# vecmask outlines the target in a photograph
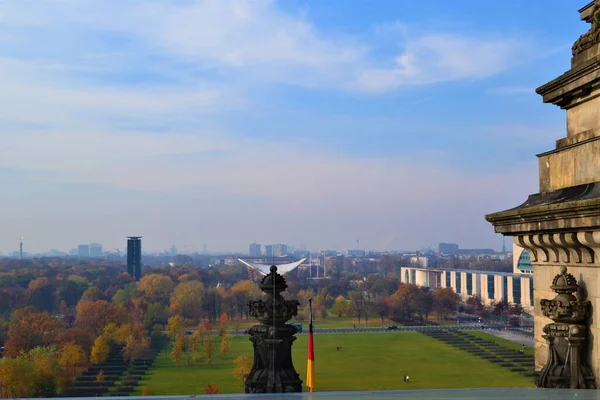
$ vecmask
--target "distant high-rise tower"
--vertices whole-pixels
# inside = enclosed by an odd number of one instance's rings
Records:
[[[24,238],[22,236],[20,239],[20,257],[22,260],[23,256],[23,242]]]
[[[248,255],[251,257],[261,257],[262,254],[261,245],[256,243],[253,243],[249,245],[249,250]]]
[[[90,256],[90,246],[88,245],[79,245],[78,248],[78,257],[86,257],[86,258]]]
[[[141,237],[128,237],[127,244],[127,273],[135,279],[135,281],[139,281],[141,276]]]
[[[506,245],[504,235],[502,239],[503,240],[502,253],[502,254],[506,254]]]
[[[89,246],[89,256],[92,257],[98,258],[103,256],[103,252],[102,245],[99,243],[91,243]]]

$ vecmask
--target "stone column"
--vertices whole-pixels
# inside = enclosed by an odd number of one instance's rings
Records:
[[[600,0],[595,0],[579,10],[581,20],[591,24],[590,30],[579,38],[573,45],[570,70],[536,90],[545,103],[552,103],[567,111],[567,136],[557,141],[554,149],[538,155],[539,163],[539,192],[531,195],[522,205],[508,210],[487,215],[486,219],[494,225],[496,232],[513,237],[516,244],[529,250],[533,267],[534,291],[534,311],[536,346],[536,371],[540,370],[546,364],[548,356],[547,342],[543,337],[542,327],[552,322],[542,314],[540,300],[550,298],[553,294],[550,290],[553,277],[560,273],[560,267],[567,267],[581,285],[579,296],[588,298],[591,303],[591,318],[582,322],[592,341],[581,353],[582,362],[590,362],[596,381],[600,375],[599,350],[600,346],[600,284],[598,270],[600,266],[600,50]]]

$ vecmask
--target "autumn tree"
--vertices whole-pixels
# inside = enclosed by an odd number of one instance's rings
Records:
[[[146,350],[150,348],[150,339],[147,335],[142,325],[137,324],[133,326],[129,334],[125,339],[125,347],[123,348],[123,352],[125,360],[135,360],[141,357]]]
[[[49,346],[45,347],[37,347],[31,350],[27,354],[27,358],[31,364],[34,372],[32,397],[54,397],[57,393],[59,382],[58,382],[61,371],[58,361],[58,354],[55,346]]]
[[[433,291],[433,309],[435,313],[437,313],[439,318],[447,319],[448,315],[455,312],[457,307],[460,302],[460,296],[453,291],[453,289],[448,287],[449,288],[438,288]]]
[[[485,306],[482,301],[480,297],[475,295],[468,298],[465,303],[466,303],[466,313],[471,314],[475,314],[479,315],[485,308]]]
[[[144,295],[148,300],[149,303],[160,302],[166,302],[173,290],[174,285],[172,280],[170,277],[160,274],[148,274],[143,276],[138,284],[138,288],[142,291]]]
[[[89,286],[83,293],[77,305],[77,307],[78,307],[87,303],[102,300],[106,300],[104,294],[98,288],[94,286]]]
[[[229,346],[230,340],[230,335],[226,333],[221,336],[221,354],[224,355],[228,354],[230,350]]]
[[[189,338],[189,351],[191,354],[193,361],[196,362],[200,361],[202,356],[201,352],[202,340],[201,334],[197,329]]]
[[[510,305],[507,300],[503,300],[493,305],[493,311],[495,315],[501,316],[505,316],[509,313],[510,307]]]
[[[38,277],[30,282],[27,288],[28,303],[37,309],[50,312],[53,311],[55,299],[54,294],[55,290],[55,286],[47,277]]]
[[[223,312],[220,317],[219,320],[219,335],[221,336],[225,335],[227,331],[227,327],[229,319],[226,313],[224,312]]]
[[[416,312],[421,320],[428,318],[433,309],[434,299],[432,293],[428,287],[421,287],[414,300],[414,307]]]
[[[104,300],[99,300],[97,301],[89,302],[77,307],[77,316],[75,322],[76,326],[89,332],[93,337],[97,337],[104,330],[105,326],[111,322],[118,326],[119,325],[129,322],[130,316],[124,308],[119,306],[116,306]]]
[[[203,308],[205,314],[211,321],[216,321],[220,313],[225,313],[231,318],[234,316],[232,303],[229,299],[230,297],[223,286],[216,287],[212,286],[207,288],[204,293]]]
[[[109,346],[108,341],[103,335],[97,337],[92,348],[91,352],[90,361],[94,364],[99,364],[105,362],[108,357],[110,350]]]
[[[175,288],[170,300],[170,309],[172,313],[181,315],[182,317],[197,320],[202,316],[203,311],[202,306],[202,302],[204,294],[204,285],[198,281],[186,281],[178,284]]]
[[[317,293],[314,299],[313,306],[313,312],[323,318],[326,318],[327,314],[327,309],[329,309],[331,304],[333,300],[329,294],[328,289],[324,288]]]
[[[509,308],[509,313],[512,315],[521,315],[524,313],[524,309],[521,304],[517,303],[513,303],[515,304],[511,304]]]
[[[95,338],[91,336],[88,332],[80,328],[74,327],[76,328],[70,328],[59,332],[56,341],[59,347],[62,348],[66,344],[71,343],[75,343],[81,347],[86,355],[90,354],[93,343]]]
[[[421,288],[413,284],[403,284],[391,295],[392,303],[392,313],[396,318],[405,319],[411,319],[414,313],[418,312],[421,317],[425,314],[426,306],[419,303],[423,300],[423,292]],[[431,307],[433,307],[433,299],[431,302]]]
[[[347,315],[349,310],[349,308],[348,301],[341,295],[339,295],[335,300],[331,310],[333,314],[337,315],[340,318]]]
[[[234,360],[234,367],[232,371],[233,376],[237,379],[242,381],[242,384],[246,380],[252,368],[252,364],[249,358],[246,354],[238,355]]]
[[[46,346],[56,343],[56,339],[59,333],[65,328],[65,324],[61,319],[53,318],[46,312],[38,312],[30,307],[15,310],[10,323],[6,340],[4,344],[6,357],[15,357],[23,352],[27,352],[35,347]]]
[[[163,304],[158,302],[148,304],[148,305],[144,314],[143,319],[144,327],[149,328],[158,323],[161,324],[166,324],[168,317],[168,311],[167,307]]]
[[[249,280],[246,280],[235,283],[237,284],[233,285],[229,291],[231,296],[237,312],[240,318],[248,317],[247,303],[250,299],[259,297],[261,292],[257,284]]]
[[[349,312],[354,316],[358,318],[358,322],[360,323],[365,314],[365,302],[363,294],[359,291],[352,291],[348,294],[350,298]]]
[[[25,355],[21,355],[13,358],[3,358],[0,364],[0,397],[5,398],[18,398],[31,397],[33,392],[33,388],[35,373],[31,364],[28,360]]]
[[[61,347],[59,354],[58,363],[65,372],[69,381],[73,379],[76,373],[76,367],[81,364],[85,363],[87,358],[85,353],[82,347],[77,344],[73,343],[66,343]]]
[[[204,339],[203,344],[204,356],[208,362],[209,365],[211,365],[213,356],[214,354],[214,343],[212,339],[212,335],[208,334]]]
[[[385,318],[385,317],[389,315],[389,310],[387,302],[386,302],[384,297],[376,297],[372,304],[372,308],[374,313],[381,319],[381,323],[383,323]]]
[[[185,338],[182,336],[176,339],[173,345],[173,346],[172,350],[170,354],[171,358],[176,364],[178,366],[182,356],[183,356],[185,349]]]
[[[184,327],[183,320],[178,314],[169,318],[166,329],[169,336],[172,340],[176,340],[181,337],[184,333]]]

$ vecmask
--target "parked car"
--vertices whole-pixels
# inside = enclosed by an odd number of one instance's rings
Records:
[[[391,325],[386,328],[388,330],[397,330],[399,329],[398,326],[394,325]]]

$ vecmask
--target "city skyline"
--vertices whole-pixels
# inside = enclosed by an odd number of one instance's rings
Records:
[[[271,257],[275,255],[269,253],[269,247],[283,246],[283,250],[276,252],[276,257],[298,253],[303,253],[307,251],[314,254],[320,252],[337,251],[341,253],[347,252],[352,256],[361,252],[365,254],[370,252],[377,253],[404,253],[430,251],[441,253],[440,245],[446,245],[455,246],[457,250],[486,250],[490,249],[501,254],[506,253],[505,242],[497,247],[484,248],[466,247],[459,244],[439,242],[427,246],[416,248],[398,248],[385,250],[369,248],[363,248],[359,249],[350,247],[334,248],[303,248],[304,244],[298,247],[292,244],[262,244],[253,242],[248,244],[245,250],[234,249],[230,250],[212,251],[204,248],[200,249],[186,249],[179,251],[177,246],[173,244],[169,248],[159,249],[145,249],[142,254],[167,254],[173,256],[181,254],[200,254],[205,253],[213,255],[220,255],[235,254],[253,257]],[[66,256],[75,256],[87,258],[102,257],[109,254],[113,255],[116,251],[122,256],[127,256],[127,243],[121,247],[105,248],[102,243],[81,243],[66,249],[47,249],[39,251],[29,251],[22,246],[24,241],[20,240],[18,250],[0,249],[0,257],[18,257],[21,250],[26,257],[41,255],[55,256],[61,253]]]
[[[482,215],[522,203],[526,196],[537,191],[537,154],[550,149],[547,145],[565,135],[563,110],[545,105],[533,89],[567,70],[572,40],[585,31],[571,2],[546,0],[543,19],[530,17],[538,12],[536,4],[468,1],[458,3],[436,0],[425,3],[382,1],[375,7],[358,2],[347,8],[341,0],[204,2],[37,1],[0,2],[0,134],[0,183],[3,187],[0,244],[3,253],[18,250],[18,237],[25,237],[25,251],[36,252],[71,248],[83,242],[102,242],[105,249],[122,248],[127,233],[143,234],[145,249],[167,249],[176,242],[182,250],[245,251],[249,243],[306,243],[309,248],[351,248],[358,236],[364,249],[422,248],[450,240],[470,248],[499,248],[501,241]]]

